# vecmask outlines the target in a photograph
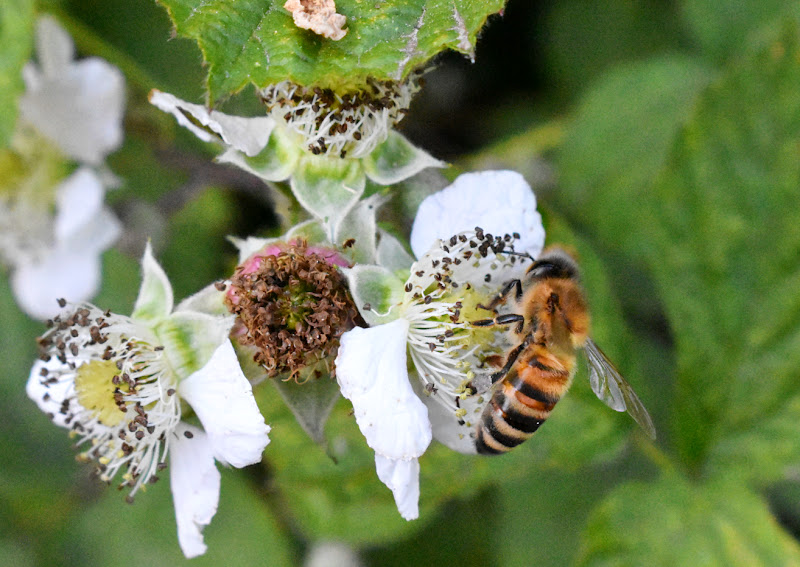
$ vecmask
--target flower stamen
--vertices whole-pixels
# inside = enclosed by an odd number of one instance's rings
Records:
[[[273,117],[290,131],[301,137],[303,147],[313,154],[344,158],[360,158],[366,156],[379,144],[385,140],[393,126],[402,120],[408,112],[412,97],[418,90],[419,72],[404,82],[369,80],[364,88],[343,93],[337,93],[329,89],[305,87],[286,81],[267,87],[260,92],[260,97]]]
[[[131,501],[138,490],[144,488],[144,483],[157,481],[156,473],[164,468],[171,432],[180,420],[181,412],[180,402],[175,394],[176,380],[155,338],[148,330],[127,317],[103,312],[90,304],[69,308],[50,322],[50,328],[39,340],[41,355],[40,385],[46,389],[42,399],[48,399],[51,390],[62,400],[57,414],[50,416],[69,426],[77,439],[76,446],[91,445],[77,457],[82,461],[96,463],[100,478],[107,483],[123,470],[121,488],[130,488],[127,499]]]

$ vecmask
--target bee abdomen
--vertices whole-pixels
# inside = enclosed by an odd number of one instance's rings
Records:
[[[505,453],[530,438],[547,418],[558,400],[517,376],[513,379],[502,383],[483,412],[477,429],[476,442],[477,453],[489,455]],[[522,395],[517,397],[517,391]]]

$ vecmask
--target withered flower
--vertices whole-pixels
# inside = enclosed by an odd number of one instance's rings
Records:
[[[229,285],[225,301],[230,311],[238,316],[234,337],[243,345],[255,347],[254,360],[266,370],[270,378],[288,373],[290,379],[297,380],[301,369],[312,367],[336,353],[341,335],[355,326],[359,315],[347,289],[346,283],[336,266],[348,266],[347,261],[331,249],[308,245],[304,240],[283,244],[271,244],[237,267]]]

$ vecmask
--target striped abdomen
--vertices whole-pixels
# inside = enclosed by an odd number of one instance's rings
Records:
[[[491,400],[484,410],[477,428],[476,447],[478,453],[490,455],[505,453],[530,438],[548,417],[553,408],[569,387],[574,366],[574,357],[568,360],[560,360],[547,353],[543,347],[535,344],[533,356],[528,357],[521,355],[528,361],[518,361],[513,370],[497,387]]]

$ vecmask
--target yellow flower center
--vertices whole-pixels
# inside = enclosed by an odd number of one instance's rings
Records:
[[[91,412],[101,423],[109,427],[116,426],[124,419],[125,413],[115,397],[115,393],[128,391],[128,384],[122,380],[119,385],[114,385],[113,378],[119,375],[119,371],[114,361],[95,360],[81,365],[77,370],[75,380],[75,387],[80,405]]]

